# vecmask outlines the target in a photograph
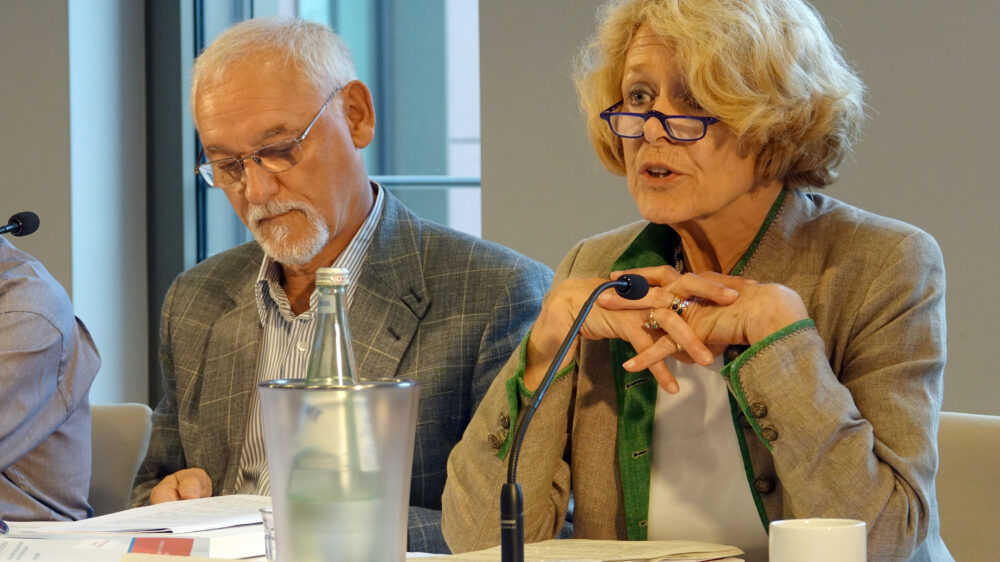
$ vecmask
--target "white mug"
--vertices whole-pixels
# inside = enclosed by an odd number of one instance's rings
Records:
[[[811,518],[774,521],[770,523],[769,542],[769,562],[866,562],[866,525],[863,521],[844,519]]]

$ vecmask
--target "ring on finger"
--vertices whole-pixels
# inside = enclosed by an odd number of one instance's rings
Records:
[[[677,316],[683,316],[685,311],[691,303],[689,300],[683,300],[679,297],[675,297],[672,302],[670,307],[672,311],[676,312]]]
[[[654,317],[654,313],[655,309],[651,309],[648,319],[644,322],[643,327],[648,330],[658,330],[659,328],[658,323]]]
[[[683,346],[679,343],[675,342],[676,349],[676,353],[679,353],[684,351],[684,350]]]

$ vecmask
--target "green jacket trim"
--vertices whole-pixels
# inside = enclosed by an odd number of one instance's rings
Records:
[[[609,343],[617,400],[618,441],[617,452],[622,482],[628,540],[647,540],[648,496],[651,466],[650,453],[655,402],[658,385],[655,379],[648,370],[632,373],[625,370],[621,365],[637,354],[629,343],[620,339],[610,339]],[[679,235],[669,226],[650,223],[612,266],[612,271],[662,265],[672,259],[676,245],[680,243]]]
[[[526,345],[531,332],[530,328],[525,335],[518,349],[519,357],[519,363],[514,375],[505,381],[506,394],[510,418],[509,429],[503,443],[497,453],[497,458],[502,460],[506,458],[513,440],[517,425],[521,401],[522,399],[529,400],[533,398],[535,391],[529,391],[524,385],[523,379],[526,366]],[[574,370],[576,366],[575,357],[568,365],[556,373],[553,382],[560,379]]]
[[[721,374],[729,383],[729,387],[739,406],[754,432],[769,451],[773,451],[773,447],[768,439],[763,436],[761,427],[758,421],[750,414],[748,402],[739,374],[740,369],[753,357],[774,343],[794,333],[815,326],[813,319],[804,319],[789,325],[769,335],[750,347],[729,363],[723,367]]]
[[[772,205],[759,230],[747,250],[731,271],[729,275],[740,275],[759,245],[770,226],[776,217],[788,194],[788,189],[782,189],[778,196]]]
[[[769,518],[764,507],[762,499],[753,484],[755,478],[755,473],[753,468],[748,446],[739,420],[740,416],[740,406],[737,400],[731,392],[729,398],[731,414],[739,445],[746,476],[758,514],[765,531],[769,534]]]

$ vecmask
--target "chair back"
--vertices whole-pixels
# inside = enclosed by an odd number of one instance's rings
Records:
[[[91,405],[92,444],[92,468],[89,498],[95,516],[116,512],[127,508],[134,478],[146,454],[151,432],[151,410],[147,405],[138,403],[124,403],[108,405]]]
[[[959,561],[994,560],[1000,551],[1000,416],[980,415],[942,411],[938,438],[939,464],[936,486],[942,537],[953,557]]]

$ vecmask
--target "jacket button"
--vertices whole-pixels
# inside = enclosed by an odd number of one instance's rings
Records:
[[[775,490],[776,486],[774,479],[769,477],[758,477],[753,481],[753,486],[756,491],[762,494],[769,494]]]
[[[761,429],[761,435],[768,441],[772,442],[778,439],[778,432],[774,428],[770,426],[766,426]]]
[[[736,359],[740,355],[749,347],[747,346],[740,346],[734,345],[726,348],[723,355],[724,357],[725,363],[729,363]]]
[[[756,402],[750,405],[750,412],[753,417],[758,419],[762,418],[766,416],[768,412],[767,406],[763,403],[760,402]]]
[[[509,429],[510,425],[510,419],[509,415],[501,413],[499,417],[499,422],[500,426],[504,429]]]
[[[499,450],[503,443],[497,434],[488,434],[488,440],[491,447],[496,450]]]

